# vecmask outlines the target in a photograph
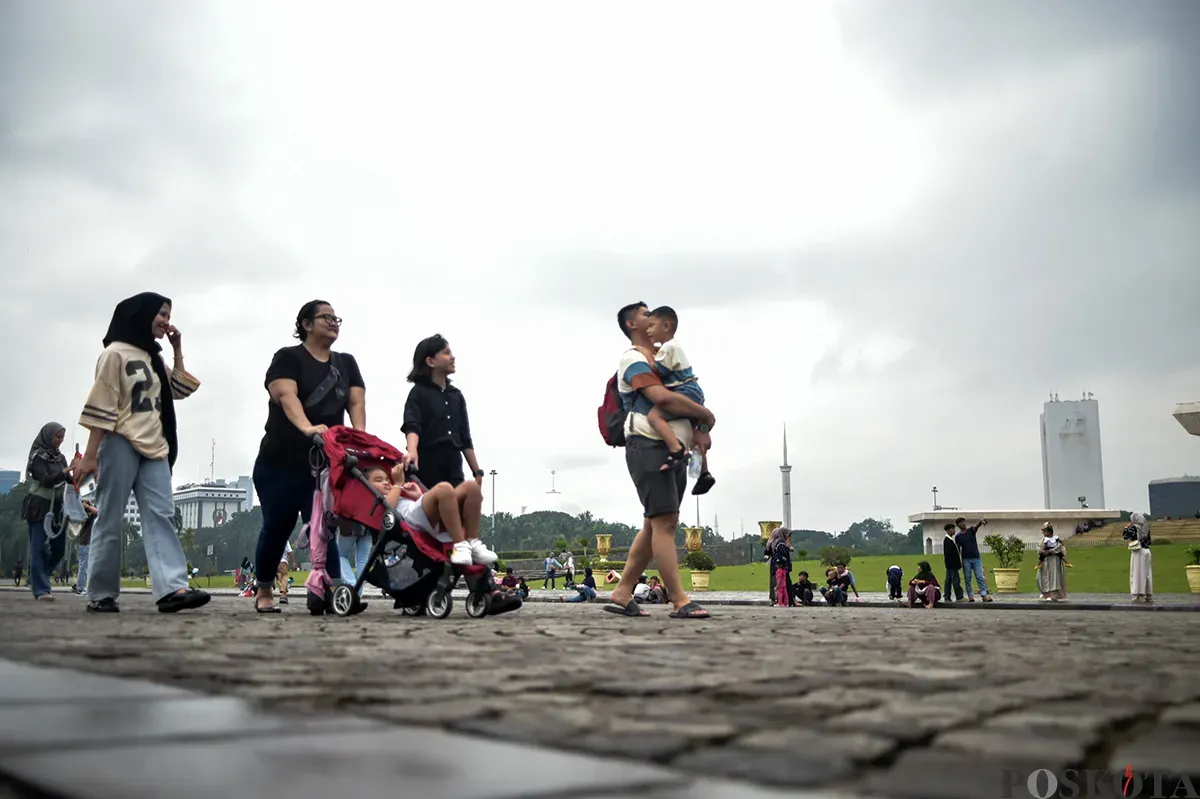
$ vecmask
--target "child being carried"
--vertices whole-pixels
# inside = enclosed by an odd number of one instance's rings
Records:
[[[669,306],[662,306],[651,312],[647,333],[658,346],[655,351],[639,348],[655,370],[665,387],[674,392],[680,393],[700,405],[704,405],[705,397],[686,355],[675,337],[678,326],[678,314]],[[647,421],[668,447],[668,459],[661,469],[686,468],[690,456],[669,424],[671,418],[656,406],[647,414]],[[697,447],[701,456],[701,471],[691,492],[696,495],[706,494],[716,482],[708,470],[707,449]]]
[[[390,475],[383,469],[378,467],[365,470],[364,476],[385,498],[386,503],[397,511],[405,524],[412,528],[436,537],[444,531],[454,543],[450,560],[454,565],[467,566],[474,564],[489,565],[498,561],[498,555],[483,544],[479,537],[482,508],[482,494],[477,483],[472,480],[466,481],[456,488],[447,482],[440,483],[423,492],[418,484],[405,481],[405,470],[403,464],[394,467]]]

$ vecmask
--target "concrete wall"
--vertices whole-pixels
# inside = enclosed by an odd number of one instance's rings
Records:
[[[1104,508],[1105,504],[1098,403],[1094,400],[1054,401],[1045,403],[1040,422],[1043,454],[1043,479],[1045,507],[1049,509],[1079,508],[1078,496],[1085,496],[1090,508]]]

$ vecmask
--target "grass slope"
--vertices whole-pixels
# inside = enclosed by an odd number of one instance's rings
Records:
[[[1129,555],[1127,549],[1119,547],[1081,548],[1067,551],[1074,568],[1066,570],[1067,593],[1104,593],[1127,594],[1129,583]],[[918,560],[928,560],[939,580],[943,580],[945,570],[941,553],[928,556],[907,555],[857,557],[850,564],[859,591],[886,592],[886,569],[895,563],[904,570],[905,582],[915,573]],[[1153,547],[1153,569],[1155,593],[1189,593],[1184,566],[1189,563],[1186,545],[1163,545]],[[719,567],[711,573],[710,591],[755,591],[766,596],[769,579],[766,562],[758,564]],[[1019,592],[1036,594],[1036,553],[1027,552],[1020,566]],[[807,570],[814,582],[823,583],[824,568],[815,559],[793,563],[793,576],[801,570]],[[994,556],[986,553],[983,558],[989,589],[994,590],[994,580],[990,570],[997,565]]]

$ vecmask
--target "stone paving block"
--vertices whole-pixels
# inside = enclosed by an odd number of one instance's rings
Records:
[[[1171,708],[1165,711],[1160,720],[1163,724],[1187,727],[1200,727],[1200,702],[1196,702]]]
[[[889,738],[863,733],[828,732],[810,728],[785,728],[759,731],[738,737],[730,742],[730,746],[742,749],[763,749],[801,751],[808,755],[819,755],[827,753],[838,758],[846,757],[861,763],[876,761],[896,749],[897,742]]]
[[[931,738],[935,733],[975,721],[978,715],[968,709],[936,707],[927,703],[922,705],[910,704],[882,706],[859,710],[821,720],[822,726],[835,731],[857,731],[894,739],[909,744]]]
[[[1077,763],[1083,761],[1087,745],[1077,739],[1032,734],[1030,730],[992,728],[988,729],[965,729],[941,733],[931,742],[934,749],[946,748],[981,754],[1035,760],[1043,755],[1055,762]]]
[[[235,788],[252,796],[352,796],[356,799],[394,799],[399,795],[445,799],[499,799],[549,793],[576,793],[586,790],[631,795],[675,784],[679,776],[659,768],[449,735],[436,730],[393,730],[389,731],[228,740],[157,746],[150,758],[143,747],[79,750],[66,757],[58,750],[37,754],[0,755],[0,770],[46,790],[79,799],[162,799],[165,789],[173,799],[211,799]]]
[[[1034,771],[1045,768],[1059,774],[1065,771],[1065,765],[1056,764],[1045,758],[1026,760],[993,756],[982,757],[977,754],[951,750],[923,749],[903,753],[886,771],[872,773],[853,787],[852,793],[869,796],[881,796],[893,799],[996,799],[1010,796],[1014,799],[1033,799],[1027,788],[1026,778]]]
[[[1108,765],[1109,770],[1124,769],[1126,765],[1132,765],[1135,772],[1143,774],[1152,773],[1188,776],[1200,780],[1200,729],[1190,727],[1159,725],[1142,735],[1117,747],[1109,758]],[[1195,786],[1200,789],[1200,781]]]
[[[888,690],[875,688],[849,688],[827,682],[825,687],[817,689],[800,697],[790,697],[777,700],[776,704],[782,708],[813,714],[821,714],[838,713],[876,706],[896,700],[897,692]]]
[[[758,787],[741,782],[735,782],[711,778],[705,778],[696,782],[670,788],[658,788],[653,792],[652,799],[847,799],[846,794],[829,792],[819,789],[797,789]],[[614,799],[613,794],[584,794],[580,795],[553,797],[549,799]]]
[[[202,698],[141,701],[112,701],[0,706],[0,753],[36,750],[47,745],[55,748],[109,746],[117,744],[158,743],[175,740],[258,734],[281,734],[289,731],[386,729],[385,725],[351,717],[292,717],[266,713],[237,698]]]
[[[131,683],[103,676],[86,674],[41,666],[30,666],[0,659],[0,705],[42,704],[48,702],[87,702],[121,700],[141,700],[161,698],[188,698],[194,696],[191,692],[147,683]]]
[[[768,785],[798,788],[818,786],[846,778],[854,774],[855,766],[847,756],[811,755],[804,752],[762,749],[706,748],[685,754],[670,763],[672,767],[689,774],[709,774],[729,778],[749,780]]]

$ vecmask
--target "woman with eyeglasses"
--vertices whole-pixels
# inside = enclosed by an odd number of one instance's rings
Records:
[[[272,592],[277,570],[299,516],[307,524],[311,513],[315,482],[309,459],[313,436],[322,434],[330,427],[344,424],[347,413],[354,429],[366,430],[365,385],[358,365],[353,355],[333,351],[342,321],[328,302],[316,299],[305,304],[297,315],[294,335],[301,344],[277,350],[266,373],[265,386],[270,396],[265,433],[253,471],[253,479],[264,517],[255,557],[256,585],[255,607],[258,613],[280,613]]]

